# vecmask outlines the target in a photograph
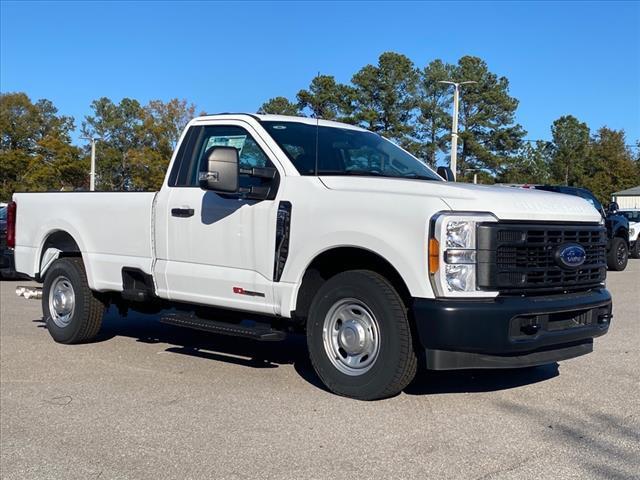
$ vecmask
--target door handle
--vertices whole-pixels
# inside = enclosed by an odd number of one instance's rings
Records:
[[[172,216],[177,217],[190,217],[194,215],[194,209],[190,208],[172,208],[171,211]]]

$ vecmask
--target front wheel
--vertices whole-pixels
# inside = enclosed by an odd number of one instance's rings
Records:
[[[96,337],[100,329],[105,308],[104,304],[89,288],[84,267],[81,259],[76,257],[57,259],[51,266],[47,272],[44,280],[42,302],[43,313],[48,331],[55,341],[64,344],[72,344],[88,342]]]
[[[640,258],[640,237],[635,241],[634,246],[632,249],[632,253],[631,253],[633,258]]]
[[[612,239],[611,247],[607,255],[607,264],[609,269],[615,271],[621,271],[625,269],[627,265],[629,252],[627,244],[623,238],[616,237]]]
[[[373,400],[394,396],[407,386],[415,376],[417,364],[406,307],[393,286],[382,276],[374,272],[363,270],[356,270],[337,274],[321,286],[312,303],[307,326],[307,340],[311,360],[315,370],[325,385],[334,393],[361,400]]]

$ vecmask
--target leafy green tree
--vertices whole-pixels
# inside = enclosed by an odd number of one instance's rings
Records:
[[[140,131],[143,136],[142,147],[132,150],[129,155],[131,166],[131,179],[134,190],[158,190],[161,186],[172,155],[184,128],[195,115],[195,108],[194,104],[188,104],[186,100],[172,99],[166,103],[159,100],[152,100],[143,108],[142,117],[142,123]]]
[[[108,98],[103,97],[92,102],[91,107],[93,115],[86,116],[82,126],[82,132],[84,137],[94,137],[99,139],[96,145],[96,156],[98,160],[96,167],[96,189],[117,191],[134,189],[130,172],[131,168],[130,153],[143,147],[143,124],[144,110],[138,101],[130,98],[124,98],[117,104]]]
[[[590,148],[582,166],[583,172],[582,185],[592,191],[604,205],[609,202],[613,192],[635,186],[640,184],[640,178],[634,163],[633,155],[626,144],[624,131],[617,131],[602,126],[592,139]]]
[[[118,104],[104,97],[92,102],[93,115],[87,116],[82,128],[84,135],[100,138],[96,145],[97,166],[97,188],[103,190],[157,190],[161,185],[174,148],[185,125],[195,115],[195,105],[190,105],[184,100],[173,99],[166,103],[159,100],[153,100],[143,107],[137,100],[124,98]]]
[[[487,64],[478,57],[464,56],[458,62],[453,71],[454,81],[474,81],[478,83],[461,86],[459,130],[462,148],[458,156],[458,170],[463,173],[467,168],[480,169],[495,173],[500,171],[521,146],[522,140],[526,133],[520,125],[515,122],[515,114],[519,101],[509,95],[509,80],[505,77],[500,77],[489,71]]]
[[[259,114],[271,114],[295,116],[301,115],[300,109],[298,105],[289,101],[288,99],[282,96],[278,96],[270,99],[261,106],[258,111]]]
[[[312,81],[308,90],[300,90],[297,95],[298,104],[301,109],[308,109],[314,117],[330,120],[350,121],[349,115],[352,113],[353,92],[353,88],[336,82],[334,76],[324,75],[318,75]]]
[[[366,65],[353,76],[352,81],[354,88],[354,108],[353,117],[354,121],[373,131],[381,134],[405,146],[413,143],[416,134],[415,121],[415,111],[418,104],[417,94],[418,84],[418,72],[412,61],[406,56],[392,52],[386,52],[380,55],[377,65]]]
[[[437,152],[445,151],[449,143],[450,136],[451,116],[450,112],[452,101],[450,90],[438,82],[448,80],[453,77],[453,67],[439,59],[429,63],[420,73],[418,88],[418,101],[419,115],[417,119],[416,131],[417,135],[416,146],[412,149],[415,154],[424,159],[432,166],[436,166]]]
[[[580,121],[575,117],[571,115],[561,117],[553,122],[552,129],[552,138],[553,152],[551,160],[551,170],[553,181],[566,185],[579,186],[583,183],[584,171],[584,164],[587,158],[589,152],[590,136],[590,130],[586,123]]]
[[[8,199],[14,191],[39,191],[81,188],[88,183],[88,162],[81,158],[81,150],[71,145],[70,133],[74,127],[73,118],[59,114],[52,102],[42,99],[33,104],[25,93],[8,93],[0,95],[0,198]]]

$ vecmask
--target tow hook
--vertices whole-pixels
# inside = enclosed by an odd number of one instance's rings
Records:
[[[532,324],[525,325],[521,327],[521,332],[525,334],[526,335],[535,335],[539,331],[541,327],[540,325],[536,323],[532,323]]]
[[[42,298],[42,288],[37,287],[17,286],[16,289],[16,295],[23,297],[26,299],[32,299],[37,300]]]

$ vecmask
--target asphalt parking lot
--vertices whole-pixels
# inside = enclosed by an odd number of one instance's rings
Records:
[[[448,479],[596,478],[619,479],[640,478],[640,260],[631,260],[626,271],[609,274],[608,285],[614,296],[614,322],[608,335],[597,340],[593,354],[535,369],[488,372],[422,373],[399,397],[369,403],[340,398],[323,390],[309,363],[303,338],[293,337],[282,343],[260,343],[184,330],[159,324],[156,317],[133,315],[123,319],[110,310],[98,342],[79,346],[55,345],[42,323],[40,303],[15,297],[15,281],[0,282],[0,478],[5,479],[213,479],[430,478]]]

